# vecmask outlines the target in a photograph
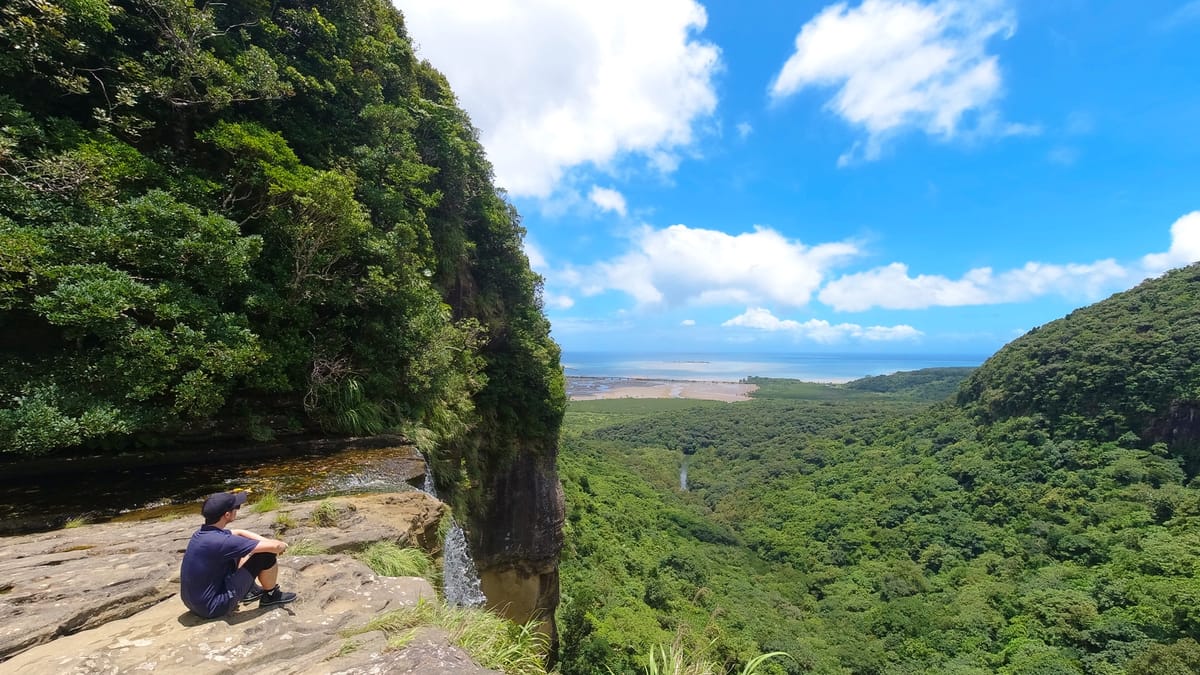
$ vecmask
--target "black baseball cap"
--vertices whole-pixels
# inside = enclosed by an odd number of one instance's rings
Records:
[[[247,502],[247,494],[243,492],[232,493],[228,492],[218,492],[210,495],[205,501],[202,507],[202,513],[206,521],[210,523],[219,520],[224,513],[236,509]]]

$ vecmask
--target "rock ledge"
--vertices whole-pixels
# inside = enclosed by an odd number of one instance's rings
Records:
[[[266,514],[244,513],[234,526],[268,535],[284,521],[296,523],[280,536],[291,543],[306,541],[332,552],[319,555],[286,555],[281,558],[281,585],[300,594],[297,603],[264,610],[251,603],[222,619],[204,620],[189,613],[178,598],[179,563],[191,533],[199,526],[199,517],[132,523],[108,523],[46,533],[0,539],[0,616],[6,617],[0,629],[0,673],[44,674],[157,672],[162,673],[426,673],[447,675],[488,673],[437,629],[421,629],[404,650],[386,651],[386,638],[379,632],[342,638],[342,631],[360,627],[382,612],[438,597],[426,579],[381,577],[346,552],[361,550],[377,540],[424,547],[434,542],[444,505],[420,491],[332,498],[338,514],[336,525],[320,528],[309,521],[316,503],[291,504]]]

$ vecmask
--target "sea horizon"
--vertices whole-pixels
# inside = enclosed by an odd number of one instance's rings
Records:
[[[783,378],[817,382],[846,382],[865,377],[937,367],[977,367],[991,355],[953,354],[877,354],[843,353],[679,352],[564,351],[561,359],[566,377],[683,380],[736,382],[749,377]]]

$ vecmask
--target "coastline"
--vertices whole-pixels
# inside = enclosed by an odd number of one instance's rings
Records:
[[[757,385],[729,381],[707,380],[684,380],[656,378],[605,377],[568,376],[567,394],[570,401],[580,401],[629,398],[675,398],[709,400],[732,402],[751,400],[750,394],[758,389]]]

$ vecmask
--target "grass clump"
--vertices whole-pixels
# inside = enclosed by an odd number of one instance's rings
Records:
[[[422,577],[430,581],[435,587],[441,584],[441,570],[426,552],[416,548],[402,547],[392,542],[381,541],[375,543],[355,556],[379,575],[393,577],[409,576]]]
[[[361,645],[357,641],[351,640],[345,640],[333,657],[334,658],[344,656],[353,653],[359,649]]]
[[[310,516],[310,521],[313,526],[320,527],[333,527],[337,525],[339,518],[339,514],[335,505],[327,499],[322,501],[313,511]]]
[[[89,522],[85,516],[77,516],[67,520],[62,527],[65,529],[73,529],[81,527]]]
[[[520,626],[484,609],[446,606],[442,603],[421,600],[417,605],[403,608],[381,615],[360,629],[349,631],[346,637],[382,629],[389,638],[389,647],[398,648],[412,639],[413,629],[423,626],[434,626],[446,631],[452,643],[466,651],[482,666],[514,675],[542,675],[546,672],[544,664],[548,649],[548,637],[537,629],[539,623],[534,620]]]
[[[327,552],[327,548],[307,539],[302,539],[293,543],[289,544],[288,552],[294,555],[319,555]]]
[[[295,517],[289,512],[278,512],[271,528],[278,534],[282,534],[295,527],[297,524]]]
[[[251,510],[256,513],[264,513],[277,510],[282,502],[277,493],[272,491],[265,494],[251,506]]]

